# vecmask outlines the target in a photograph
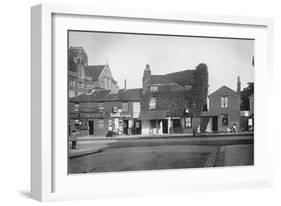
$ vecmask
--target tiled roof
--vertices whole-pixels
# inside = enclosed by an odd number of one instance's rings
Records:
[[[85,71],[88,76],[92,77],[94,81],[97,81],[99,77],[106,65],[90,65],[92,66],[87,66],[85,67]]]
[[[149,80],[148,83],[149,84],[171,84],[176,85],[177,83],[172,79],[165,75],[151,75]]]
[[[183,70],[185,71],[176,72],[164,75],[151,75],[149,80],[148,83],[149,84],[169,84],[185,86],[186,85],[193,85],[194,79],[194,70]]]
[[[185,71],[176,72],[165,75],[170,78],[179,84],[183,86],[188,85],[193,85],[194,81],[194,71],[196,70],[183,70]]]
[[[226,86],[223,86],[221,87],[209,95],[209,97],[217,93],[224,91],[228,91],[239,96],[239,94],[237,92]]]
[[[70,102],[95,102],[114,101],[140,101],[140,97],[142,89],[128,89],[124,90],[120,90],[118,94],[110,94],[110,90],[104,90],[96,91],[89,95],[87,94],[83,94],[81,95],[70,99]]]
[[[118,94],[118,99],[122,101],[140,101],[140,97],[142,89],[128,89],[124,90],[120,90]]]
[[[104,101],[107,97],[108,96],[110,95],[110,90],[102,90],[94,92],[92,94],[88,95],[89,94],[84,94],[74,97],[69,100],[71,102],[76,102],[74,101],[81,102],[93,102]]]

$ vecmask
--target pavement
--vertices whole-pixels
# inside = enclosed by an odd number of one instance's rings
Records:
[[[109,140],[128,139],[129,139],[150,138],[148,139],[157,138],[162,138],[181,137],[196,137],[194,138],[203,137],[211,137],[230,136],[236,136],[253,135],[253,132],[241,132],[239,133],[211,133],[197,134],[196,136],[192,136],[194,135],[190,133],[174,134],[162,134],[144,135],[119,135],[111,137],[99,136],[95,136],[91,135],[78,137],[77,139],[78,141],[85,140]]]
[[[214,144],[218,141],[227,141],[228,144],[233,144],[237,141],[244,141],[253,140],[253,136],[252,133],[234,133],[228,134],[222,133],[218,133],[218,134],[198,135],[194,137],[194,136],[187,134],[160,135],[152,135],[148,136],[142,135],[130,135],[132,136],[125,135],[121,135],[113,137],[102,137],[88,136],[78,137],[77,142],[77,149],[71,149],[71,141],[69,141],[69,157],[72,158],[90,154],[98,153],[109,147],[116,145],[121,146],[119,145],[130,147],[128,146],[145,145],[182,144],[196,144],[200,145],[207,144]],[[214,159],[217,155],[217,151],[211,155],[210,160],[207,161],[207,166],[210,166],[214,164]],[[229,152],[225,153],[226,158],[236,152],[234,148],[228,147],[231,148]],[[226,164],[232,164],[230,162]]]

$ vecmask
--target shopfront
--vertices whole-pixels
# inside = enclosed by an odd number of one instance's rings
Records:
[[[120,112],[112,113],[111,112],[110,117],[108,121],[108,130],[114,132],[114,134],[123,135],[121,134],[128,135],[141,134],[141,121],[137,119],[134,119],[130,113],[123,113],[121,110]]]
[[[171,127],[170,122],[171,124],[170,118],[167,117],[167,111],[141,111],[140,115],[140,119],[142,122],[142,134],[146,135],[155,134],[168,134],[169,132],[169,128]]]

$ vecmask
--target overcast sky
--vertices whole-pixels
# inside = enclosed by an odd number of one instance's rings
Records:
[[[146,64],[150,64],[152,74],[163,74],[180,71],[188,69],[193,69],[200,63],[204,63],[208,65],[209,79],[209,94],[224,85],[229,87],[236,91],[237,80],[237,76],[241,76],[242,88],[247,86],[247,82],[254,81],[254,70],[252,66],[252,59],[254,52],[254,40],[227,39],[215,38],[189,37],[162,36],[152,35],[121,34],[89,32],[77,32],[71,31],[69,34],[69,46],[82,46],[85,50],[88,56],[88,65],[104,64],[108,63],[111,69],[114,79],[117,80],[120,88],[124,88],[124,79],[127,79],[127,88],[141,88],[143,72]]]

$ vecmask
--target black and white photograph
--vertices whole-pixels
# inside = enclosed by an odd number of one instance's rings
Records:
[[[254,83],[255,61],[254,49],[255,39],[199,36],[187,36],[160,34],[126,33],[94,31],[68,30],[67,65],[68,90],[67,121],[68,135],[65,140],[68,147],[68,174],[155,170],[241,166],[247,166],[254,165]]]

